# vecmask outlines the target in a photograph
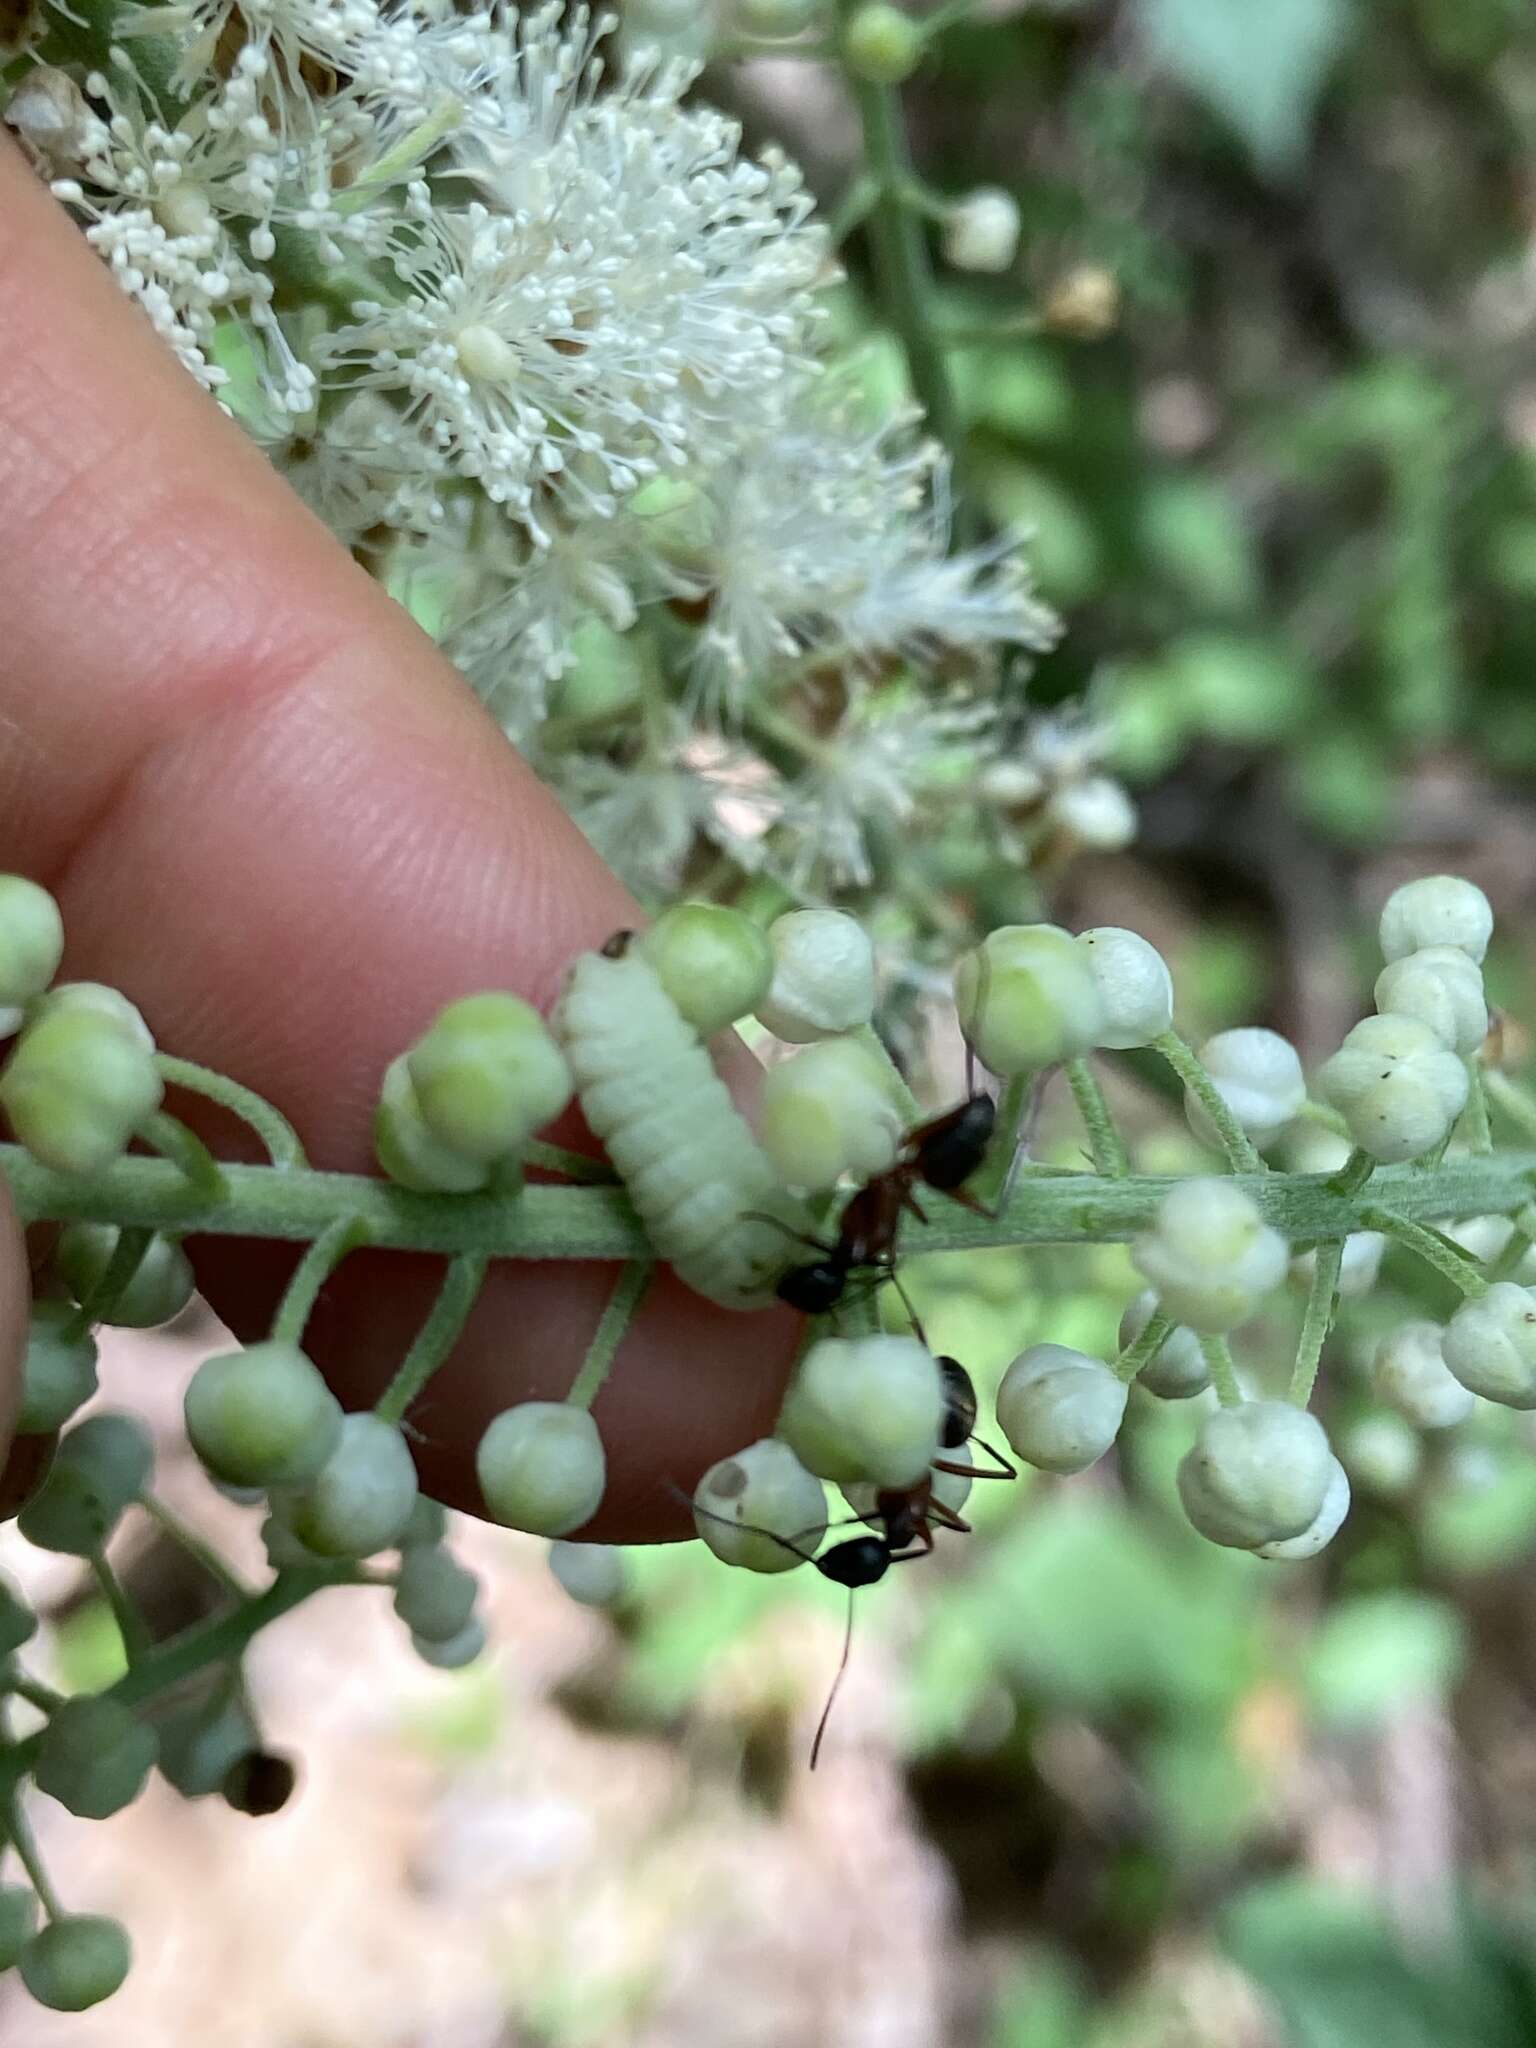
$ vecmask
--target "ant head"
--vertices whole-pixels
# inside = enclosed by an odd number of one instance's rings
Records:
[[[872,1535],[849,1539],[836,1545],[814,1561],[818,1571],[831,1582],[852,1589],[868,1586],[883,1578],[890,1565],[890,1548],[887,1542]]]
[[[847,1274],[841,1265],[829,1259],[791,1268],[782,1275],[775,1288],[776,1296],[788,1305],[808,1315],[822,1314],[835,1307],[842,1298],[846,1288]]]
[[[969,1374],[959,1362],[950,1356],[940,1356],[937,1361],[940,1368],[945,1407],[941,1444],[946,1449],[958,1449],[968,1441],[974,1431],[978,1410],[977,1396]]]

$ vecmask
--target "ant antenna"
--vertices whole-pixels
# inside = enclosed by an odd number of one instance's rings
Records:
[[[850,1657],[854,1618],[854,1589],[849,1587],[847,1613],[841,1656],[817,1726],[810,1753],[809,1768],[815,1771],[833,1707],[841,1687]]]

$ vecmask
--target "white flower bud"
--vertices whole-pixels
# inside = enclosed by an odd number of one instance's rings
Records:
[[[1416,1318],[1385,1334],[1376,1348],[1372,1369],[1373,1384],[1378,1397],[1421,1429],[1450,1428],[1464,1421],[1472,1412],[1475,1397],[1448,1369],[1442,1348],[1445,1331],[1433,1321]]]
[[[1241,1027],[1215,1034],[1200,1048],[1199,1055],[1224,1103],[1256,1146],[1268,1146],[1299,1113],[1306,1100],[1306,1085],[1299,1057],[1290,1042],[1273,1031],[1259,1027]],[[1185,1108],[1190,1127],[1203,1142],[1219,1148],[1219,1140],[1201,1104],[1186,1091]]]
[[[1054,1473],[1078,1473],[1096,1461],[1113,1445],[1124,1416],[1128,1390],[1103,1360],[1059,1344],[1045,1343],[1030,1347],[1012,1361],[999,1387],[996,1404],[998,1424],[1016,1453],[1029,1464]]]
[[[604,1544],[557,1541],[550,1546],[549,1563],[552,1574],[570,1598],[579,1604],[594,1607],[611,1607],[622,1599],[627,1589],[628,1575],[625,1553],[621,1548]]]
[[[3,121],[31,151],[42,158],[61,165],[77,157],[89,111],[83,93],[67,73],[55,67],[37,65],[19,81],[5,107]]]
[[[1469,1084],[1464,1064],[1427,1025],[1405,1016],[1389,1013],[1364,1019],[1348,1033],[1341,1048],[1321,1069],[1317,1080],[1324,1097],[1343,1113],[1355,1144],[1381,1162],[1392,1163],[1416,1158],[1445,1139],[1466,1105]]]
[[[1308,1412],[1282,1401],[1264,1399],[1218,1410],[1206,1418],[1195,1443],[1177,1468],[1180,1499],[1193,1526],[1210,1540],[1228,1547],[1251,1549],[1301,1536],[1319,1519],[1333,1479],[1334,1461],[1323,1429]]]
[[[800,1045],[853,1030],[871,1021],[875,996],[874,954],[868,934],[854,918],[828,908],[787,913],[774,921],[767,934],[774,957],[773,980],[755,1015],[777,1038]]]
[[[768,1069],[761,1084],[760,1140],[778,1174],[790,1185],[808,1190],[830,1190],[845,1173],[863,1183],[888,1170],[897,1157],[904,1133],[904,1119],[882,1064],[856,1039],[827,1039]]]
[[[890,1489],[914,1485],[937,1455],[944,1414],[943,1380],[934,1356],[913,1336],[875,1335],[861,1338],[820,1340],[805,1354],[780,1414],[779,1433],[807,1469],[821,1478],[842,1482],[865,1480]]]
[[[1209,1373],[1196,1331],[1176,1325],[1156,1354],[1138,1374],[1136,1384],[1165,1400],[1186,1399],[1202,1393],[1209,1384]],[[1129,1347],[1140,1337],[1153,1313],[1159,1309],[1158,1297],[1152,1290],[1144,1290],[1127,1305],[1121,1320],[1119,1335],[1121,1347]]]
[[[1119,782],[1105,775],[1096,775],[1065,784],[1054,792],[1047,806],[1047,816],[1083,847],[1108,853],[1120,850],[1134,841],[1138,820],[1136,805]]]
[[[1422,1463],[1422,1440],[1398,1414],[1377,1413],[1363,1418],[1348,1431],[1341,1445],[1341,1455],[1354,1485],[1384,1499],[1401,1498],[1416,1482]]]
[[[34,2001],[49,2009],[68,2012],[84,2011],[112,1996],[126,1979],[132,1958],[127,1933],[118,1921],[99,1915],[67,1914],[55,1918],[40,1931],[22,1953],[19,1962],[20,1977]]]
[[[62,919],[57,903],[47,890],[21,875],[0,875],[0,1006],[19,1007],[31,1002],[49,986],[62,958],[64,939]]]
[[[1169,969],[1158,950],[1136,933],[1116,927],[1100,927],[1081,932],[1075,941],[1087,958],[1104,1013],[1096,1044],[1107,1049],[1129,1049],[1146,1045],[1172,1028],[1173,990]]]
[[[956,269],[979,273],[999,274],[1010,267],[1017,252],[1021,223],[1019,206],[1010,193],[998,187],[982,186],[971,191],[950,210],[944,230],[943,247],[944,260]]]
[[[1453,946],[1426,947],[1388,963],[1374,984],[1377,1012],[1407,1015],[1428,1026],[1452,1050],[1465,1056],[1477,1052],[1488,1032],[1488,1013],[1480,966],[1465,952]]]
[[[1163,1198],[1152,1228],[1133,1242],[1132,1262],[1159,1295],[1164,1312],[1202,1334],[1218,1334],[1233,1329],[1253,1314],[1263,1296],[1280,1284],[1289,1257],[1284,1239],[1264,1222],[1252,1200],[1228,1180],[1212,1177],[1181,1182]]]
[[[418,1544],[404,1547],[396,1578],[394,1598],[395,1611],[412,1635],[435,1643],[447,1642],[462,1633],[472,1620],[480,1582],[443,1547]]]
[[[822,1484],[805,1469],[788,1444],[776,1438],[765,1438],[708,1468],[694,1493],[696,1529],[706,1546],[725,1563],[767,1575],[788,1570],[812,1558],[826,1529],[826,1501]]]
[[[1493,927],[1493,913],[1483,890],[1465,879],[1442,875],[1415,880],[1396,889],[1382,908],[1379,927],[1380,949],[1389,963],[1424,948],[1448,946],[1458,948],[1479,964],[1484,959]]]
[[[1370,1231],[1349,1233],[1343,1240],[1340,1266],[1336,1286],[1340,1299],[1359,1299],[1369,1294],[1375,1286],[1386,1247],[1386,1239],[1381,1233]],[[1308,1251],[1291,1259],[1290,1276],[1303,1287],[1310,1288],[1316,1272],[1316,1252]]]
[[[1313,1521],[1299,1535],[1262,1544],[1257,1547],[1257,1555],[1271,1561],[1298,1561],[1312,1558],[1321,1552],[1337,1533],[1346,1518],[1351,1500],[1350,1482],[1344,1467],[1337,1458],[1333,1458],[1323,1503]]]
[[[106,984],[89,981],[60,983],[49,989],[31,1008],[31,1022],[62,1011],[88,1013],[116,1024],[132,1041],[151,1054],[155,1051],[154,1038],[140,1010],[121,991]]]
[[[1480,1299],[1467,1301],[1454,1313],[1441,1338],[1444,1362],[1461,1385],[1495,1403],[1519,1409],[1536,1408],[1536,1292],[1509,1281],[1495,1282]]]
[[[1105,1026],[1105,1007],[1086,952],[1060,927],[1041,925],[1001,927],[956,964],[955,993],[960,1024],[982,1065],[1004,1079],[1051,1066],[1091,1050]]]
[[[490,1514],[504,1525],[548,1536],[565,1535],[589,1521],[601,1502],[606,1480],[605,1453],[597,1427],[588,1411],[565,1403],[534,1401],[516,1405],[496,1417],[484,1433],[476,1453],[477,1475]]]

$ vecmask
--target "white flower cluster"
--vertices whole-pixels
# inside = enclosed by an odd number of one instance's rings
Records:
[[[936,758],[960,753],[983,807],[1002,817],[980,774],[1025,745],[992,711],[1002,649],[1044,650],[1057,630],[1013,541],[953,552],[946,466],[906,413],[882,420],[832,363],[822,315],[835,271],[797,169],[774,149],[744,157],[737,124],[688,96],[688,65],[630,48],[611,76],[599,49],[613,24],[561,5],[464,7],[451,0],[173,0],[118,8],[96,70],[35,65],[14,83],[4,115],[64,204],[188,369],[254,434],[312,508],[424,622],[598,841],[635,860],[641,884],[669,889],[701,838],[802,888],[862,887],[923,804]],[[643,676],[616,719],[574,714],[563,687],[595,644],[606,661],[614,643]],[[819,694],[814,743],[786,761],[783,728],[805,729],[806,706],[784,701],[811,683]],[[701,757],[701,732],[731,763]]]

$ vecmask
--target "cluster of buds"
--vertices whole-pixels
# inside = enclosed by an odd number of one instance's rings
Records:
[[[105,1550],[123,1518],[156,1502],[154,1441],[134,1415],[95,1407],[98,1324],[151,1328],[184,1308],[195,1284],[170,1202],[157,1213],[151,1193],[174,1167],[196,1195],[196,1230],[251,1234],[244,1193],[161,1101],[168,1081],[243,1114],[274,1154],[262,1200],[322,1184],[335,1198],[260,1342],[204,1359],[185,1390],[186,1439],[214,1486],[260,1513],[273,1586],[244,1596],[231,1574],[211,1689],[160,1699],[197,1667],[180,1637],[140,1651],[128,1690],[59,1697],[23,1661],[37,1625],[14,1590],[0,1587],[0,1810],[29,1882],[0,1887],[0,1956],[44,2003],[75,2010],[110,1994],[129,1965],[121,1928],[59,1907],[22,1817],[25,1783],[84,1817],[117,1813],[156,1770],[182,1792],[270,1812],[292,1787],[292,1767],[264,1750],[238,1654],[267,1615],[326,1585],[385,1582],[414,1648],[429,1665],[457,1668],[485,1647],[475,1579],[448,1550],[443,1509],[420,1492],[405,1421],[462,1328],[487,1269],[487,1230],[515,1257],[519,1218],[549,1193],[580,1218],[566,1255],[629,1258],[565,1400],[516,1401],[488,1423],[474,1458],[484,1511],[503,1525],[551,1540],[551,1571],[574,1600],[610,1607],[626,1594],[622,1553],[580,1538],[603,1503],[610,1454],[593,1408],[656,1262],[730,1310],[783,1302],[807,1315],[807,1338],[773,1432],[709,1466],[691,1494],[697,1536],[725,1564],[773,1575],[806,1563],[840,1587],[864,1587],[957,1532],[973,1481],[1015,1472],[977,1433],[979,1400],[967,1367],[931,1346],[901,1287],[900,1262],[938,1223],[953,1246],[1123,1238],[1145,1288],[1126,1305],[1117,1355],[1098,1357],[1042,1336],[1010,1363],[995,1391],[996,1428],[1017,1459],[1045,1474],[1077,1475],[1109,1454],[1138,1400],[1186,1403],[1193,1425],[1176,1487],[1189,1524],[1207,1540],[1275,1561],[1314,1556],[1345,1522],[1350,1481],[1309,1401],[1340,1303],[1370,1290],[1392,1241],[1456,1284],[1464,1302],[1443,1327],[1419,1318],[1388,1332],[1375,1352],[1374,1388],[1394,1425],[1444,1433],[1485,1401],[1536,1409],[1536,1215],[1526,1171],[1493,1153],[1488,1104],[1536,1129],[1536,1108],[1484,1056],[1488,903],[1471,884],[1440,876],[1399,889],[1383,911],[1377,1006],[1308,1085],[1293,1047],[1265,1029],[1225,1030],[1196,1052],[1173,1028],[1174,982],[1156,948],[1122,928],[1002,927],[957,962],[954,999],[972,1057],[1002,1082],[925,1121],[874,1028],[880,977],[870,935],[840,911],[792,910],[764,928],[736,909],[691,902],[575,961],[548,1021],[512,993],[490,991],[450,1003],[382,1077],[375,1150],[387,1181],[312,1176],[286,1120],[233,1082],[162,1054],[127,998],[95,984],[55,984],[64,940],[57,905],[31,882],[0,877],[0,1018],[11,1039],[0,1095],[16,1144],[0,1154],[33,1218],[61,1185],[67,1222],[37,1270],[18,1423],[21,1436],[55,1441],[18,1521],[24,1539],[110,1577]],[[437,1305],[375,1408],[346,1414],[303,1342],[311,1306],[329,1275],[359,1243],[410,1245],[425,1213],[420,1249],[458,1243]],[[1163,1179],[1136,1176],[1093,1063],[1138,1048],[1163,1058],[1184,1090],[1189,1128],[1229,1169]],[[1307,1307],[1287,1386],[1234,1359],[1229,1342],[1272,1304],[1289,1275],[1306,1289]],[[1022,1159],[1040,1089],[1057,1068],[1069,1078],[1094,1171]],[[745,1022],[778,1041],[750,1122],[715,1071],[708,1040]],[[603,1179],[610,1167],[539,1136],[575,1100],[622,1187],[541,1189],[537,1178]],[[875,1293],[892,1282],[908,1327],[882,1328]],[[11,1705],[38,1724],[13,1740]]]

